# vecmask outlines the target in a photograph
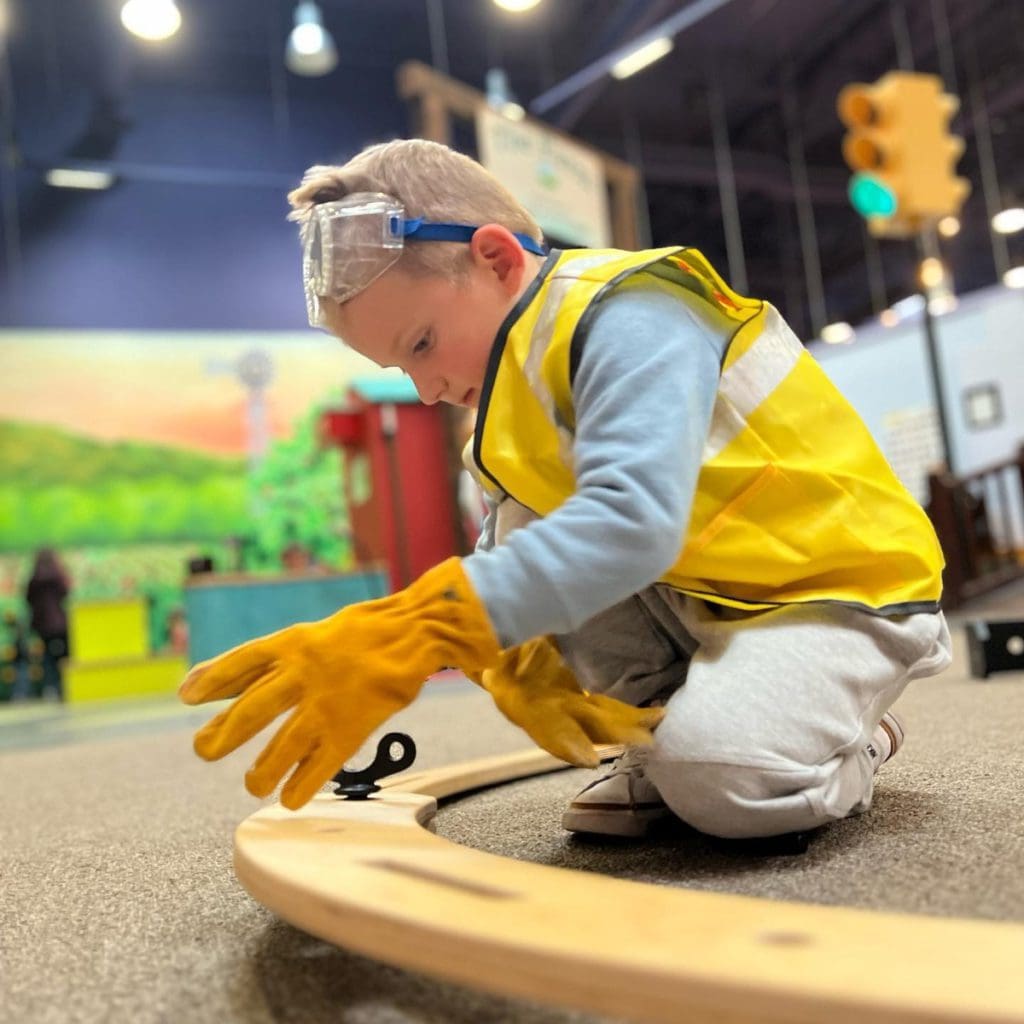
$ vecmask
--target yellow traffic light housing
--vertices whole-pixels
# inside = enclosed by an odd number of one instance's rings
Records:
[[[936,75],[896,71],[888,73],[872,85],[852,83],[840,91],[837,103],[838,114],[849,130],[843,141],[843,156],[854,175],[850,183],[851,204],[865,217],[873,235],[905,238],[937,223],[943,217],[957,214],[970,191],[970,183],[955,174],[955,166],[965,147],[962,139],[949,132],[949,122],[960,102],[942,91],[942,80]]]

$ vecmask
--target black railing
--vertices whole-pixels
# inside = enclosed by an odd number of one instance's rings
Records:
[[[1021,524],[1024,513],[1024,450],[1023,446],[1014,458],[956,478],[946,472],[929,474],[929,500],[927,511],[937,532],[946,559],[943,602],[945,608],[954,609],[968,600],[1024,575],[1024,528]]]

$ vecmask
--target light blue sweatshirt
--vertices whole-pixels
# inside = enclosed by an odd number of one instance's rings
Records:
[[[716,392],[726,339],[713,332],[677,299],[653,287],[611,294],[594,315],[573,385],[576,426],[574,449],[577,491],[553,513],[512,532],[502,544],[494,546],[495,510],[488,515],[475,553],[464,559],[464,567],[504,646],[517,645],[539,634],[572,632],[593,616],[655,582],[676,560],[684,540]]]

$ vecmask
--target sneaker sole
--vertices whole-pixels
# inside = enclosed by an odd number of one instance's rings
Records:
[[[898,718],[890,712],[886,712],[878,724],[888,735],[890,742],[890,752],[885,761],[891,760],[901,748],[905,739],[905,731],[902,724]]]
[[[596,808],[592,805],[571,805],[562,815],[562,827],[570,832],[621,837],[638,838],[647,836],[655,824],[671,816],[671,812],[664,806],[640,809],[606,809]]]

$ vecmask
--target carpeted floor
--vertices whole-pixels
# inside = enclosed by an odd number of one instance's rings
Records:
[[[210,1023],[223,1021],[370,1024],[594,1024],[597,1018],[484,995],[369,961],[318,941],[277,920],[239,887],[230,868],[234,826],[259,805],[242,790],[241,776],[260,746],[258,740],[217,765],[202,764],[190,751],[190,732],[208,713],[153,703],[90,713],[61,708],[0,711],[0,1023],[70,1022]],[[962,632],[956,630],[957,662],[943,677],[915,683],[899,703],[908,726],[907,746],[880,776],[872,811],[822,831],[803,857],[764,858],[680,829],[645,843],[582,842],[558,827],[562,805],[586,779],[587,773],[567,772],[484,791],[441,807],[436,830],[452,840],[500,854],[660,884],[919,913],[1024,921],[1024,754],[1019,735],[1024,718],[1024,674],[1004,674],[983,682],[968,679]],[[443,683],[387,725],[413,734],[419,748],[418,768],[524,748],[524,737],[493,710],[487,697],[469,684]],[[984,611],[1024,618],[1020,589],[1005,604],[988,604]]]

